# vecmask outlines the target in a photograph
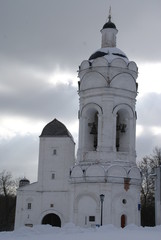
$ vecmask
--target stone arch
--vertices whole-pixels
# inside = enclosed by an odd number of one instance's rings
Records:
[[[86,170],[86,176],[105,176],[105,170],[103,166],[97,165],[93,165],[89,166]]]
[[[101,129],[102,120],[101,122],[102,112],[102,108],[98,105],[94,103],[89,103],[82,108],[80,113],[80,117],[82,117],[82,132],[79,134],[82,134],[82,146],[88,151],[96,151],[96,150],[99,145],[99,136],[101,136]]]
[[[75,197],[74,205],[74,209],[78,209],[78,203],[81,198],[85,196],[89,196],[90,198],[94,199],[95,203],[96,202],[98,210],[99,208],[100,202],[100,198],[98,194],[98,197],[95,193],[91,192],[83,192],[79,194],[78,194],[76,198]]]
[[[120,58],[116,58],[111,62],[111,66],[115,67],[126,68],[127,68],[127,62],[124,60]]]
[[[128,65],[128,69],[133,71],[138,72],[138,70],[137,66],[135,62],[131,61]]]
[[[81,63],[80,68],[82,70],[88,69],[90,65],[89,66],[89,61],[87,60],[85,60]]]
[[[99,104],[93,103],[89,103],[85,105],[84,105],[80,112],[81,117],[82,116],[86,116],[88,111],[92,111],[92,109],[95,109],[98,113],[98,114],[102,115],[103,114],[103,110],[102,110],[101,106],[97,105]]]
[[[140,171],[137,167],[133,167],[131,168],[130,168],[128,172],[128,176],[129,178],[133,178],[136,179],[141,180],[141,175]]]
[[[58,211],[54,210],[56,211],[52,210],[47,210],[43,212],[42,211],[40,218],[40,224],[48,224],[52,226],[62,227],[61,226],[63,225],[63,218],[61,214]]]
[[[88,178],[88,180],[99,181],[99,180],[102,181],[102,179],[105,179],[105,170],[103,166],[97,165],[93,165],[89,166],[86,170],[86,178]]]
[[[83,177],[83,172],[81,167],[77,165],[78,166],[74,166],[71,170],[71,172],[70,176],[73,177],[79,177],[77,178],[82,177]]]
[[[91,72],[85,73],[82,79],[81,78],[80,86],[80,90],[95,89],[93,88],[107,87],[107,82],[103,75],[97,72],[98,71],[93,71]]]
[[[113,113],[115,116],[120,109],[124,109],[128,111],[130,118],[133,118],[135,115],[135,113],[130,105],[126,104],[122,103],[124,104],[119,104],[114,107],[112,113],[113,111]]]
[[[44,224],[48,224],[55,227],[61,227],[61,220],[59,216],[53,213],[48,213],[50,214],[45,215],[43,218],[41,223]]]
[[[115,143],[116,151],[121,152],[128,152],[130,151],[130,147],[132,143],[131,135],[133,134],[133,138],[135,135],[135,120],[136,120],[134,111],[133,110],[128,104],[118,104],[113,110],[113,115],[115,122],[115,132],[114,130],[115,136],[114,135],[115,141]],[[132,131],[134,132],[131,132]],[[134,149],[134,146],[133,147]]]
[[[107,67],[108,65],[108,61],[104,58],[103,57],[95,59],[92,63],[92,67]]]
[[[114,76],[111,80],[110,86],[114,88],[124,89],[125,90],[136,92],[137,91],[136,82],[135,78],[129,73],[127,73],[123,72],[125,73],[120,73]]]
[[[86,226],[88,227],[92,225],[90,224],[96,224],[98,220],[99,204],[99,195],[97,198],[96,194],[89,192],[82,192],[84,193],[80,193],[76,198],[74,202],[74,210],[76,214],[75,215],[76,224],[82,226]],[[89,217],[92,216],[94,217],[94,221],[90,222],[90,221]]]
[[[106,170],[107,172],[107,177],[112,177],[123,178],[127,178],[127,172],[125,168],[121,166],[117,165],[113,165],[111,166]]]

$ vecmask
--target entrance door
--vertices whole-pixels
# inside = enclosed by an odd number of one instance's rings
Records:
[[[126,215],[122,215],[121,218],[121,226],[123,229],[126,225]]]
[[[61,221],[58,215],[51,213],[49,214],[48,214],[45,216],[44,217],[42,220],[42,224],[48,224],[52,226],[59,227],[61,227]]]

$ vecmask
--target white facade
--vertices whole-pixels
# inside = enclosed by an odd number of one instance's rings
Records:
[[[79,95],[80,99],[79,116],[79,143],[78,148],[77,159],[75,162],[74,151],[75,144],[72,137],[64,125],[55,119],[45,127],[40,137],[39,167],[38,172],[38,182],[20,187],[17,192],[17,204],[16,211],[15,228],[25,225],[31,226],[36,224],[47,223],[57,226],[61,226],[68,222],[73,222],[77,225],[85,227],[100,225],[102,219],[102,224],[113,224],[118,227],[133,223],[140,226],[140,173],[136,165],[135,138],[136,119],[135,104],[137,92],[137,85],[136,80],[138,72],[136,64],[128,60],[126,56],[120,49],[116,48],[116,38],[117,30],[115,25],[111,21],[110,15],[109,20],[103,27],[101,31],[102,35],[102,44],[101,49],[97,50],[89,59],[82,62],[79,68]],[[104,200],[101,206],[100,197],[102,193],[104,196]]]

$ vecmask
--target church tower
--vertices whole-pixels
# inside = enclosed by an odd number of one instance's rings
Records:
[[[93,53],[88,60],[83,61],[79,68],[78,75],[80,79],[78,92],[80,100],[79,113],[79,142],[76,163],[74,154],[75,146],[73,138],[67,129],[64,124],[55,119],[47,124],[44,128],[40,136],[38,176],[38,181],[34,183],[30,183],[27,179],[21,179],[19,187],[17,191],[17,202],[16,209],[15,228],[22,226],[33,226],[37,224],[48,224],[59,227],[64,226],[67,222],[72,222],[76,225],[83,227],[112,224],[118,227],[124,227],[129,224],[133,224],[140,225],[140,172],[136,165],[135,137],[136,125],[136,118],[135,105],[137,93],[137,84],[136,82],[138,71],[136,64],[128,59],[124,52],[116,47],[116,36],[118,31],[114,23],[111,22],[111,14],[109,14],[109,20],[104,25],[101,31],[102,37],[102,41],[101,48]]]
[[[105,23],[101,31],[102,37],[102,41],[101,48],[96,51],[90,56],[88,60],[84,60],[79,67],[78,75],[80,79],[78,92],[80,97],[79,118],[79,138],[77,158],[77,165],[72,168],[71,175],[71,182],[74,184],[77,197],[75,201],[77,212],[79,212],[79,206],[85,209],[84,215],[80,212],[74,222],[81,226],[84,220],[84,225],[91,225],[90,218],[93,215],[93,223],[99,223],[100,203],[99,195],[105,195],[104,202],[104,224],[113,224],[117,226],[123,226],[131,223],[139,225],[140,212],[139,211],[140,173],[136,165],[135,137],[136,131],[136,116],[135,105],[137,93],[137,85],[136,81],[138,73],[138,69],[136,63],[129,60],[125,53],[116,47],[116,35],[118,31],[115,25],[111,20],[111,13],[107,22]],[[90,214],[88,209],[92,209]],[[95,212],[95,214],[89,215]]]
[[[137,85],[136,80],[138,72],[136,64],[134,62],[130,62],[125,54],[120,49],[116,48],[116,35],[118,31],[114,23],[111,22],[111,18],[109,15],[109,20],[103,27],[101,31],[102,35],[102,47],[91,55],[89,59],[82,62],[79,71],[79,76],[80,80],[79,85],[80,107],[79,116],[79,137],[78,160],[80,164],[87,163],[99,163],[107,165],[119,163],[123,166],[136,166],[135,156],[136,158],[135,147],[135,133],[136,123],[135,100],[137,93]]]

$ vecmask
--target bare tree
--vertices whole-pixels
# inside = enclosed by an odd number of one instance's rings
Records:
[[[14,222],[15,207],[16,193],[16,182],[17,181],[13,180],[11,173],[8,172],[4,170],[0,174],[0,230],[12,230]]]
[[[149,225],[151,226],[155,224],[155,205],[154,198],[155,192],[154,194],[155,181],[152,175],[154,173],[154,169],[160,165],[161,165],[161,148],[157,147],[155,147],[152,154],[148,156],[146,156],[139,162],[138,166],[142,174],[141,196],[141,201],[142,209],[141,213],[142,221],[142,225]]]
[[[10,172],[8,172],[5,170],[3,170],[0,174],[0,194],[5,196],[12,195],[12,196],[16,194],[16,180],[13,180],[13,178]]]
[[[161,148],[157,147],[156,146],[153,150],[153,154],[150,155],[149,159],[150,159],[152,163],[153,169],[161,165]]]
[[[151,174],[153,170],[153,166],[154,164],[151,159],[147,156],[142,159],[142,160],[138,165],[139,168],[141,172],[142,176],[141,193],[141,203],[146,207],[149,203],[150,205],[154,197],[154,181],[152,177],[151,179]]]

